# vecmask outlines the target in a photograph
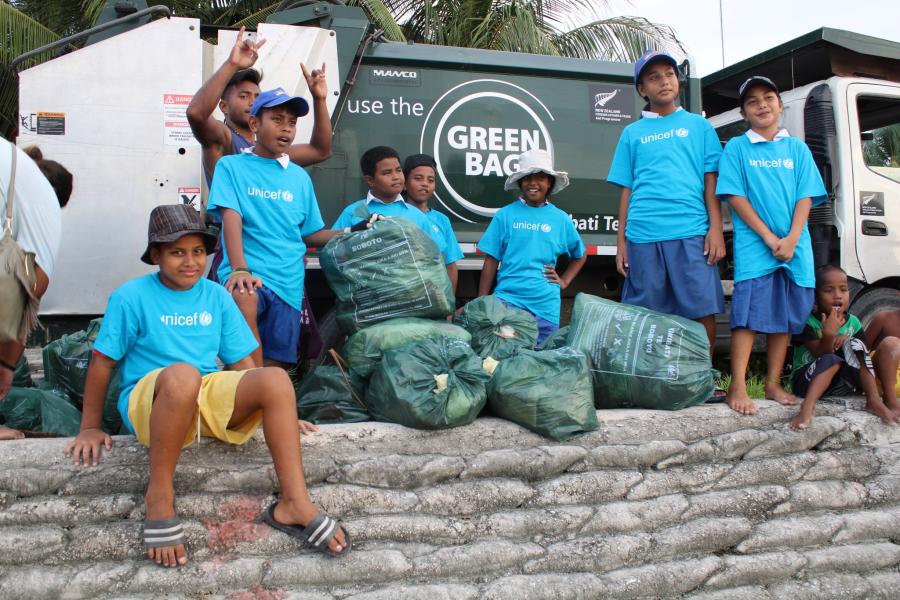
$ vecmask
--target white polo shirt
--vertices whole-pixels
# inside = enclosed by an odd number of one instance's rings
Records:
[[[20,149],[16,148],[17,154],[17,165],[12,230],[14,238],[24,250],[35,254],[37,263],[49,278],[53,271],[61,237],[61,211],[55,191],[33,160]],[[4,140],[0,140],[0,237],[5,229],[6,197],[9,183],[12,145]]]

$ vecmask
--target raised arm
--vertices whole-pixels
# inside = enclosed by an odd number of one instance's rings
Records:
[[[309,166],[325,160],[331,156],[332,140],[332,129],[326,101],[328,92],[325,71],[326,66],[323,62],[322,68],[308,72],[305,66],[301,62],[301,69],[311,93],[313,101],[312,111],[314,122],[310,143],[293,145],[287,150],[291,161],[302,166]]]

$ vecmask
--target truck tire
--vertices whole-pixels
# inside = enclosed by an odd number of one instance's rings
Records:
[[[880,312],[900,309],[900,292],[896,289],[884,287],[876,287],[864,292],[856,297],[856,299],[851,303],[850,312],[858,317],[864,329],[868,326],[874,316]]]

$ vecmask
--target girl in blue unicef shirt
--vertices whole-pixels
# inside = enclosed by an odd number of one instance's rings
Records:
[[[616,256],[617,269],[625,277],[622,302],[699,321],[704,325],[712,348],[715,340],[715,314],[723,311],[724,298],[716,263],[725,255],[720,202],[714,195],[721,145],[712,126],[700,116],[686,111],[676,105],[680,87],[676,60],[660,51],[648,51],[635,64],[635,83],[638,93],[650,104],[641,119],[627,126],[619,139],[607,180],[621,187]]]
[[[801,333],[813,305],[815,282],[813,255],[807,220],[811,206],[825,201],[826,191],[808,148],[802,141],[792,138],[778,124],[783,105],[776,85],[768,78],[753,75],[739,87],[741,113],[751,126],[747,133],[728,141],[721,160],[717,193],[731,204],[734,216],[734,286],[730,325],[732,330],[731,349],[732,382],[727,396],[729,407],[742,414],[754,414],[757,409],[746,388],[746,370],[756,331],[767,334],[767,376],[765,386],[765,397],[787,405],[795,404],[796,398],[781,387],[781,375],[791,334]]]

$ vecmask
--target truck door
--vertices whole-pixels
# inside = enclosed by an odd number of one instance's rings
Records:
[[[850,132],[850,158],[853,180],[852,190],[854,206],[856,254],[866,282],[871,284],[900,274],[900,87],[895,84],[853,83],[847,86],[847,100]]]

